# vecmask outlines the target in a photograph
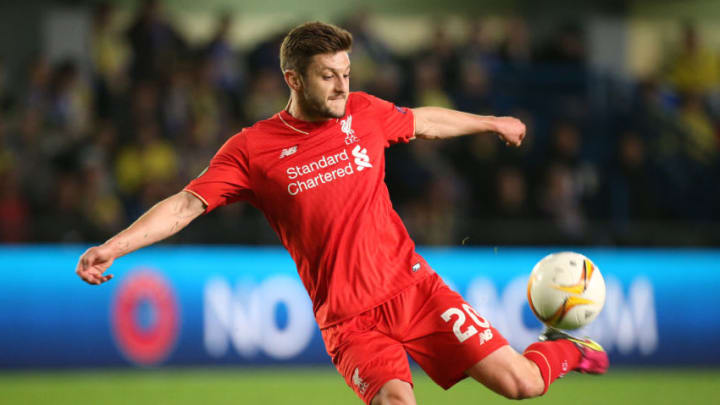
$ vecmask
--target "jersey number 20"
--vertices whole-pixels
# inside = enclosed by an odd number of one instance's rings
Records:
[[[469,315],[473,322],[480,327],[485,329],[490,327],[489,323],[477,313],[474,308],[463,302],[462,307],[464,309],[465,313],[457,308],[450,308],[441,314],[442,319],[446,322],[449,322],[453,316],[458,316],[453,325],[453,331],[455,335],[461,343],[478,333],[477,329],[472,325],[468,326],[464,332],[462,328],[466,320],[465,312]]]

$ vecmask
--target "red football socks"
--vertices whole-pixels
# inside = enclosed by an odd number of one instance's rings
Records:
[[[523,355],[530,360],[537,364],[545,384],[543,395],[547,391],[551,383],[568,372],[576,368],[579,363],[581,356],[579,349],[569,340],[561,340],[541,342],[534,343],[527,347]]]

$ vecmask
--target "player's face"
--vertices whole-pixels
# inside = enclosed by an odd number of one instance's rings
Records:
[[[343,51],[333,54],[321,54],[313,56],[312,60],[303,78],[303,85],[300,94],[300,103],[305,113],[310,117],[321,119],[334,118],[342,118],[345,114],[346,104],[349,92],[350,60],[347,52]]]

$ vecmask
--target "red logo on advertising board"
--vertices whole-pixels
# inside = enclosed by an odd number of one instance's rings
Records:
[[[172,287],[166,279],[156,272],[146,269],[142,269],[129,274],[118,288],[111,304],[111,323],[112,333],[119,348],[126,358],[137,364],[144,365],[155,365],[165,360],[173,349],[178,336],[179,327],[179,307]]]

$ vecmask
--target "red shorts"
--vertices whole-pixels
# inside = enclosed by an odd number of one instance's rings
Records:
[[[437,274],[432,274],[417,284],[408,288],[392,299],[372,309],[340,323],[321,330],[327,351],[336,367],[347,383],[365,403],[369,404],[381,387],[390,379],[400,379],[413,385],[407,354],[440,386],[447,389],[466,377],[465,371],[482,359],[499,348],[508,344],[505,338],[471,307],[465,301],[459,294],[449,289]]]

